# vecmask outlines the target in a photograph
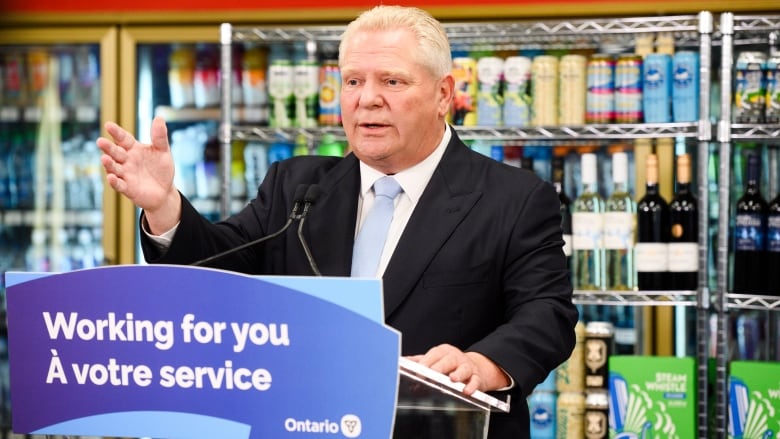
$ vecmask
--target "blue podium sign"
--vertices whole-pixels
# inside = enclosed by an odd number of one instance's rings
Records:
[[[304,437],[391,438],[398,385],[399,333],[381,322],[381,282],[377,280],[324,278],[256,277],[205,268],[154,265],[104,267],[53,275],[6,272],[13,431],[20,433],[171,438],[265,438]]]

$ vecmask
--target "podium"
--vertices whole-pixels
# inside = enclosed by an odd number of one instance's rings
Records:
[[[103,267],[64,273],[6,273],[12,422],[13,432],[28,434],[131,437],[227,439],[300,437],[301,433],[356,438],[486,438],[491,412],[509,412],[509,403],[480,392],[466,396],[462,384],[451,382],[447,377],[400,356],[400,333],[383,323],[381,280],[311,277],[250,276],[206,268],[156,265]]]

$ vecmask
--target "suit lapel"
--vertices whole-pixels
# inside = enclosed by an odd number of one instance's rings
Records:
[[[470,211],[481,196],[481,192],[473,187],[470,176],[471,172],[469,161],[465,159],[469,152],[453,132],[453,137],[414,211],[398,243],[383,277],[385,310],[385,316],[391,315],[404,299],[417,285],[430,262],[455,228]]]
[[[330,171],[322,177],[318,183],[322,190],[321,196],[311,208],[304,227],[305,234],[314,258],[324,276],[349,276],[351,271],[351,262],[355,223],[360,182],[358,162],[354,155],[350,154]]]

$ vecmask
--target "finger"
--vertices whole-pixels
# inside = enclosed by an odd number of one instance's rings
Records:
[[[162,117],[158,116],[153,119],[152,123],[151,132],[151,142],[153,147],[155,148],[167,150],[169,148],[168,135],[167,127],[165,121]]]
[[[113,174],[107,174],[106,179],[108,183],[115,191],[124,195],[127,188],[126,182]]]
[[[96,141],[98,148],[111,158],[111,159],[120,163],[123,163],[127,160],[128,154],[127,150],[123,148],[116,145],[115,143],[108,139],[100,137]]]
[[[129,149],[135,145],[136,139],[128,132],[115,123],[108,121],[104,126],[106,130],[111,136],[114,140],[115,144],[125,149]]]

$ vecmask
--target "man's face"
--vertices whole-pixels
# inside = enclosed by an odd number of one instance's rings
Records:
[[[444,130],[443,121],[451,100],[453,83],[451,75],[435,79],[430,71],[415,61],[416,42],[412,33],[405,30],[374,31],[360,31],[344,48],[341,70],[343,84],[341,96],[342,118],[344,129],[352,150],[361,161],[387,174],[396,173],[425,159],[438,145]]]

